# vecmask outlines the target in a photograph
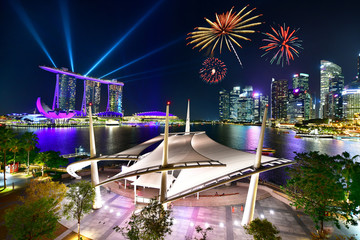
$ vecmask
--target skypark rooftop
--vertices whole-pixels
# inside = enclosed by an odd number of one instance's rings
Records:
[[[124,86],[124,84],[123,82],[119,82],[116,80],[107,80],[91,77],[86,76],[76,73],[62,69],[60,69],[52,67],[42,66],[38,66],[42,69],[46,71],[58,74],[64,74],[73,77],[77,79],[88,80],[103,83],[101,84],[116,85]]]

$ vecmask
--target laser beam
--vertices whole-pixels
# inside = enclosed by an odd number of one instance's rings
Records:
[[[105,77],[124,68],[129,66],[139,61],[156,53],[178,42],[184,38],[182,37],[178,39],[166,44],[166,45],[160,47],[138,58],[116,69],[100,77],[100,79]]]
[[[66,0],[59,0],[61,14],[62,16],[64,30],[66,42],[67,45],[70,62],[72,72],[74,72],[74,68],[72,51],[71,36],[70,28],[69,15],[68,7],[67,2]]]
[[[129,36],[144,20],[151,15],[151,13],[155,11],[155,9],[165,0],[160,0],[134,25],[128,32],[121,37],[119,41],[115,43],[115,45],[108,50],[95,64],[94,66],[90,68],[90,70],[84,75],[86,76],[93,71],[93,69],[99,65],[113,50]]]
[[[139,72],[132,74],[128,74],[130,75],[116,77],[117,80],[132,77],[147,74],[156,72],[170,69],[184,66],[188,65],[192,65],[194,61],[188,61],[190,62],[185,62],[178,64],[171,65],[157,68],[151,70],[140,72]]]
[[[43,42],[38,34],[35,29],[29,17],[20,3],[16,0],[11,0],[13,1],[9,1],[11,5],[23,23],[34,38],[40,47],[47,56],[52,63],[55,68],[57,68],[57,67],[46,48]]]

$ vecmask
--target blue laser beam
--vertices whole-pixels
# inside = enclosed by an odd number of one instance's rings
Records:
[[[100,79],[105,77],[124,68],[129,66],[137,62],[154,54],[176,43],[183,39],[183,37],[180,38],[164,45],[142,56],[120,67],[100,77]]]
[[[157,72],[174,68],[176,68],[188,65],[192,65],[194,61],[188,61],[190,62],[186,62],[178,64],[171,65],[157,68],[146,71],[134,73],[135,74],[128,74],[130,75],[116,77],[117,80],[132,77],[147,74]]]
[[[66,42],[68,50],[69,57],[71,66],[72,72],[74,72],[74,68],[72,51],[71,36],[70,28],[69,15],[68,7],[67,2],[66,0],[59,0],[61,14],[62,16],[64,30]]]
[[[99,65],[113,50],[129,36],[144,20],[151,15],[151,13],[155,11],[156,8],[165,0],[160,0],[134,25],[127,33],[122,36],[118,42],[112,47],[98,60],[93,67],[89,68],[91,69],[84,75],[86,76],[93,71],[93,69]]]
[[[16,0],[11,0],[13,1],[9,1],[11,5],[20,18],[23,23],[36,41],[40,47],[47,56],[52,63],[55,68],[57,67],[46,48],[43,42],[38,34],[35,29],[29,17],[20,3]]]

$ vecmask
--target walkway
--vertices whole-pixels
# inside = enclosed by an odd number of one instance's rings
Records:
[[[211,226],[215,229],[209,234],[209,239],[246,240],[253,238],[246,234],[240,224],[243,214],[240,207],[244,204],[247,191],[246,186],[238,186],[224,187],[212,189],[200,194],[200,199],[199,201],[194,197],[174,202],[173,211],[174,224],[172,228],[173,233],[165,238],[168,240],[184,240],[185,236],[200,237],[196,235],[195,226],[199,225],[203,227]],[[81,234],[94,240],[115,239],[125,239],[121,234],[114,231],[113,228],[117,225],[121,227],[125,225],[135,208],[132,197],[132,189],[126,191],[117,185],[110,186],[112,192],[107,192],[109,185],[100,188],[104,204],[102,208],[94,211],[83,218],[81,225]],[[280,235],[283,240],[304,240],[309,239],[310,233],[313,229],[313,224],[311,219],[300,211],[296,211],[286,204],[274,198],[264,190],[259,190],[256,204],[255,217],[266,218],[276,226],[280,231]],[[76,221],[63,219],[59,222],[70,229],[65,232],[55,240],[61,240],[72,231],[77,231]],[[227,205],[226,201],[233,198],[234,195],[238,203]],[[205,203],[213,207],[197,206],[193,206],[198,202]],[[217,192],[220,196],[222,193],[230,195],[225,197],[219,196],[215,196]],[[192,207],[179,205],[189,205],[189,202],[193,202]],[[220,202],[225,202],[225,206],[218,206]],[[100,177],[106,177],[104,172]],[[202,195],[206,195],[208,197],[201,197]],[[339,229],[334,231],[340,233]],[[122,195],[116,194],[121,192]]]

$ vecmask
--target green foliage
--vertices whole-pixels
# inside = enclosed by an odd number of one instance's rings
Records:
[[[332,222],[340,229],[340,219],[344,222],[345,226],[356,224],[355,216],[358,212],[357,207],[360,199],[354,199],[356,191],[351,192],[351,188],[357,188],[359,184],[352,181],[356,178],[349,169],[353,167],[355,161],[349,159],[349,155],[345,152],[343,155],[331,156],[317,152],[310,152],[308,153],[297,153],[295,158],[296,164],[289,168],[290,179],[288,180],[285,191],[291,198],[292,205],[298,208],[303,208],[305,213],[311,217],[315,224],[317,229],[324,230],[324,222]]]
[[[25,192],[25,197],[21,196],[20,195],[19,199],[22,203],[35,202],[41,199],[42,198],[48,198],[51,202],[53,206],[53,209],[56,211],[60,210],[62,200],[63,200],[66,194],[67,189],[64,183],[54,182],[49,179],[32,179],[29,185],[26,187]]]
[[[280,233],[279,232],[275,226],[270,222],[266,219],[260,220],[262,219],[256,218],[249,225],[245,225],[244,228],[246,233],[253,236],[254,240],[281,240],[281,236],[275,236]]]
[[[62,166],[66,166],[68,164],[68,160],[67,159],[60,156],[60,152],[52,151],[47,151],[43,152],[39,152],[36,157],[35,159],[35,163],[40,165],[41,166],[45,166],[51,168],[58,168]]]
[[[12,139],[15,138],[15,134],[12,129],[7,128],[3,126],[1,126],[0,129],[0,152],[3,154],[1,154],[3,157],[3,174],[4,188],[2,189],[6,189],[6,173],[5,168],[7,160],[6,157],[7,152],[10,150],[12,145],[11,144]]]
[[[22,144],[24,149],[27,153],[27,165],[28,169],[27,170],[27,174],[29,174],[30,160],[30,152],[34,150],[35,149],[37,144],[38,144],[38,139],[37,135],[32,132],[25,132],[21,137]]]
[[[89,213],[92,209],[93,202],[95,197],[95,191],[90,182],[84,181],[84,180],[70,185],[66,197],[70,201],[63,206],[63,213],[68,219],[72,218],[77,220],[78,224],[78,238],[80,238],[80,224],[81,218],[85,215],[83,214]]]
[[[12,235],[14,239],[21,240],[29,239],[33,240],[38,239],[43,239],[43,237],[54,238],[53,234],[56,229],[57,223],[59,219],[59,215],[53,208],[53,204],[50,198],[41,198],[36,201],[25,203],[27,204],[18,205],[11,209],[7,209],[4,216],[5,222],[8,232]]]
[[[165,210],[160,202],[155,199],[151,199],[150,203],[146,206],[137,214],[133,213],[125,228],[120,228],[117,226],[112,229],[123,234],[123,236],[131,240],[159,240],[164,239],[166,234],[171,234],[171,227],[173,224],[173,219],[171,216],[171,210]]]

